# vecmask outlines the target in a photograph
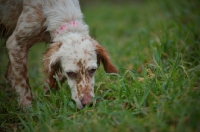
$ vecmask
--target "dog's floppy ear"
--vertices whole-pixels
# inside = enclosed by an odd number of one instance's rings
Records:
[[[55,86],[56,82],[55,78],[53,77],[55,74],[60,68],[60,60],[59,55],[58,57],[55,53],[58,51],[62,44],[60,43],[62,42],[54,42],[56,43],[52,43],[44,55],[43,61],[44,67],[44,71],[46,75],[46,81],[49,85],[50,88],[53,88]]]
[[[118,73],[117,69],[115,67],[112,63],[110,59],[109,55],[106,49],[102,46],[96,42],[95,42],[94,46],[95,44],[95,48],[97,55],[97,60],[98,62],[96,63],[100,64],[100,60],[102,62],[104,69],[107,73]]]

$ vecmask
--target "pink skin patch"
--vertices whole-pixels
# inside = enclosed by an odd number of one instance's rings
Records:
[[[68,26],[77,26],[78,23],[74,21],[73,22],[69,22],[64,24],[57,30],[56,35],[60,34],[61,32],[65,31]]]

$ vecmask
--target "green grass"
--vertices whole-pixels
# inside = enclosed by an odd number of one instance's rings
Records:
[[[156,132],[160,131],[195,132],[200,131],[200,84],[200,12],[199,8],[200,4],[198,0],[186,1],[176,0],[168,0],[160,1],[154,1],[130,2],[121,3],[104,1],[97,4],[87,2],[82,8],[86,22],[90,28],[90,33],[99,43],[107,48],[114,63],[119,69],[119,76],[112,76],[105,73],[101,66],[96,74],[95,94],[98,101],[94,107],[77,110],[73,101],[72,102],[69,88],[66,83],[59,91],[51,91],[50,96],[45,96],[42,90],[43,77],[42,68],[42,55],[45,51],[46,45],[42,44],[35,45],[30,51],[29,60],[29,70],[30,82],[34,97],[33,108],[24,112],[18,106],[15,93],[9,92],[9,87],[5,82],[4,74],[6,67],[7,58],[6,54],[5,47],[1,45],[0,80],[0,131],[39,131],[43,132],[56,131],[63,132],[67,131],[96,132],[113,131],[111,132],[147,131]]]

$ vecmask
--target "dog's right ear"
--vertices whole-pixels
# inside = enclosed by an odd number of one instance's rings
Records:
[[[59,55],[58,57],[55,53],[58,51],[62,44],[61,42],[54,42],[56,43],[52,43],[45,53],[44,56],[43,61],[44,67],[44,71],[46,75],[46,83],[48,83],[50,88],[53,88],[55,86],[56,82],[55,78],[53,77],[55,74],[60,68],[60,60]],[[45,87],[44,89],[46,89]]]

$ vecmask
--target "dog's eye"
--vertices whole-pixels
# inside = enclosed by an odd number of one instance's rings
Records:
[[[72,79],[78,78],[77,77],[77,73],[73,72],[67,72],[68,77]]]
[[[96,69],[94,68],[95,69],[91,69],[88,71],[90,76],[93,76],[94,72],[95,74]]]

